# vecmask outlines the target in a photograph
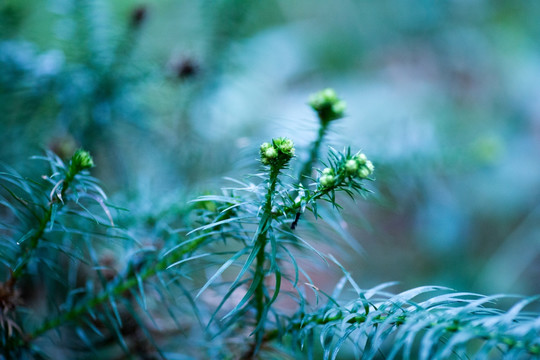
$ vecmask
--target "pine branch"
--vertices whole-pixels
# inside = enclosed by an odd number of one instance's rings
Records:
[[[183,247],[175,250],[172,256],[163,257],[156,262],[152,262],[147,264],[138,272],[131,273],[127,278],[120,277],[113,281],[103,290],[72,309],[61,314],[57,317],[44,323],[38,328],[28,334],[28,339],[32,340],[37,338],[51,330],[69,322],[75,322],[88,314],[94,309],[110,300],[122,295],[127,291],[139,285],[139,280],[145,281],[161,272],[166,270],[185,255],[193,252],[203,243],[208,239],[202,237],[192,242],[187,244]]]
[[[361,350],[363,359],[373,359],[385,345],[389,345],[389,358],[410,354],[412,344],[419,340],[421,345],[415,358],[428,359],[446,359],[452,352],[460,350],[475,340],[482,341],[485,347],[477,351],[489,352],[497,347],[507,355],[522,352],[532,356],[540,356],[540,343],[537,338],[540,333],[540,319],[537,315],[522,313],[521,308],[538,299],[534,297],[522,300],[509,310],[505,312],[484,305],[499,297],[489,297],[467,293],[449,293],[432,297],[416,304],[412,299],[429,291],[449,290],[436,287],[421,287],[396,295],[370,290],[361,293],[357,300],[341,305],[333,298],[327,307],[311,314],[299,313],[296,318],[290,318],[286,332],[294,337],[305,338],[316,328],[323,329],[330,337],[321,337],[321,343],[325,349],[325,357],[335,359],[341,347],[346,340],[350,341]],[[278,330],[266,333],[269,341],[278,337]],[[337,337],[338,342],[331,341]],[[478,358],[482,358],[478,352]]]
[[[29,239],[30,244],[25,250],[23,257],[15,267],[12,273],[9,282],[15,283],[19,278],[23,276],[27,266],[33,255],[34,250],[37,248],[40,240],[43,236],[45,231],[52,219],[53,213],[59,210],[65,205],[64,200],[70,185],[78,174],[83,170],[90,168],[94,166],[93,161],[89,153],[81,149],[76,151],[71,160],[67,171],[64,175],[64,178],[55,185],[51,194],[47,210],[39,222],[39,227]],[[61,188],[60,192],[57,191]]]

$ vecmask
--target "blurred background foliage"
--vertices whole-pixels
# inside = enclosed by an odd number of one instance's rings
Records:
[[[367,288],[385,281],[398,280],[403,288],[434,284],[483,293],[540,294],[540,115],[540,3],[528,1],[355,1],[273,0],[257,2],[237,0],[160,1],[50,0],[1,0],[0,9],[0,161],[28,175],[40,171],[25,159],[50,148],[66,159],[81,145],[93,154],[97,167],[92,171],[112,197],[111,203],[130,209],[123,222],[137,237],[137,225],[153,229],[168,226],[186,214],[187,202],[202,193],[217,192],[225,176],[240,178],[257,170],[258,145],[274,136],[290,136],[298,146],[298,162],[304,159],[319,124],[306,104],[309,93],[332,86],[348,105],[348,117],[333,124],[325,146],[361,148],[377,165],[375,194],[369,202],[347,202],[342,213],[349,231],[365,250],[360,254],[337,254],[361,285]],[[330,288],[340,274],[324,275]],[[324,236],[337,237],[330,229]]]

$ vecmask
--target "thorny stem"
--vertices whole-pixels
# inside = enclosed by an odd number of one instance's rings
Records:
[[[271,224],[272,218],[272,203],[273,195],[275,191],[280,170],[279,168],[272,168],[270,174],[269,185],[268,190],[263,208],[263,212],[259,226],[260,231],[255,242],[259,247],[256,259],[257,259],[254,280],[259,282],[255,291],[255,301],[257,314],[256,317],[256,347],[258,347],[262,342],[264,335],[264,320],[266,298],[264,292],[264,279],[265,273],[264,264],[266,259],[265,252],[268,236],[268,230]]]

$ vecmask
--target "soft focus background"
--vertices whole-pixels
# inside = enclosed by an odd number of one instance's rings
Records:
[[[114,204],[130,209],[132,218],[151,223],[173,220],[189,200],[202,193],[217,192],[226,176],[240,178],[257,170],[258,144],[277,136],[289,136],[295,141],[300,162],[317,131],[317,120],[306,104],[309,93],[332,86],[348,105],[348,117],[333,123],[325,146],[361,148],[376,165],[375,195],[367,201],[346,201],[342,214],[349,231],[364,250],[360,253],[338,254],[363,288],[387,281],[399,280],[403,289],[432,283],[480,293],[540,294],[540,56],[540,2],[507,0],[429,1],[276,0],[262,1],[221,0],[205,1],[2,0],[0,8],[0,162],[29,175],[37,171],[28,158],[50,148],[67,159],[79,145],[91,151],[98,166],[91,172],[102,181]],[[330,230],[325,236],[338,236]]]

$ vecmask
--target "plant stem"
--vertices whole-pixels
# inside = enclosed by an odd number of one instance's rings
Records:
[[[322,123],[319,129],[318,135],[316,139],[312,145],[310,150],[310,154],[308,160],[304,164],[299,174],[298,179],[299,183],[306,187],[308,179],[311,175],[313,166],[316,161],[318,157],[319,150],[328,127],[328,123]]]
[[[24,256],[20,262],[16,266],[14,270],[11,275],[11,281],[15,282],[17,280],[22,276],[33,254],[33,250],[37,247],[40,239],[43,235],[47,226],[50,221],[52,214],[52,209],[53,205],[52,201],[49,207],[40,222],[39,228],[37,230],[31,237],[29,240],[30,244],[25,250]]]
[[[21,261],[16,266],[11,275],[11,280],[13,283],[23,275],[35,249],[36,249],[52,217],[54,206],[62,207],[64,204],[64,197],[69,187],[77,174],[70,169],[67,172],[63,180],[61,180],[62,184],[62,189],[60,194],[50,200],[47,210],[40,222],[39,227],[35,233],[30,237],[29,241],[30,245],[25,249],[25,253]]]
[[[298,184],[307,187],[309,178],[312,174],[312,169],[314,164],[318,158],[319,150],[328,127],[328,123],[321,122],[317,138],[312,145],[310,150],[310,154],[308,160],[304,164],[298,176]],[[291,229],[294,230],[299,222],[301,216],[301,212],[299,210],[296,215],[295,219],[291,225]],[[293,198],[297,196],[296,192],[293,196]]]
[[[254,279],[258,284],[254,294],[257,314],[256,317],[256,349],[261,343],[264,336],[264,332],[265,310],[266,300],[264,292],[265,285],[264,282],[265,272],[264,265],[266,258],[265,249],[268,238],[268,229],[270,228],[272,219],[272,202],[277,183],[280,168],[272,168],[270,172],[269,186],[265,201],[263,208],[263,212],[259,226],[259,233],[256,240],[256,245],[259,246],[256,258],[257,259]]]

